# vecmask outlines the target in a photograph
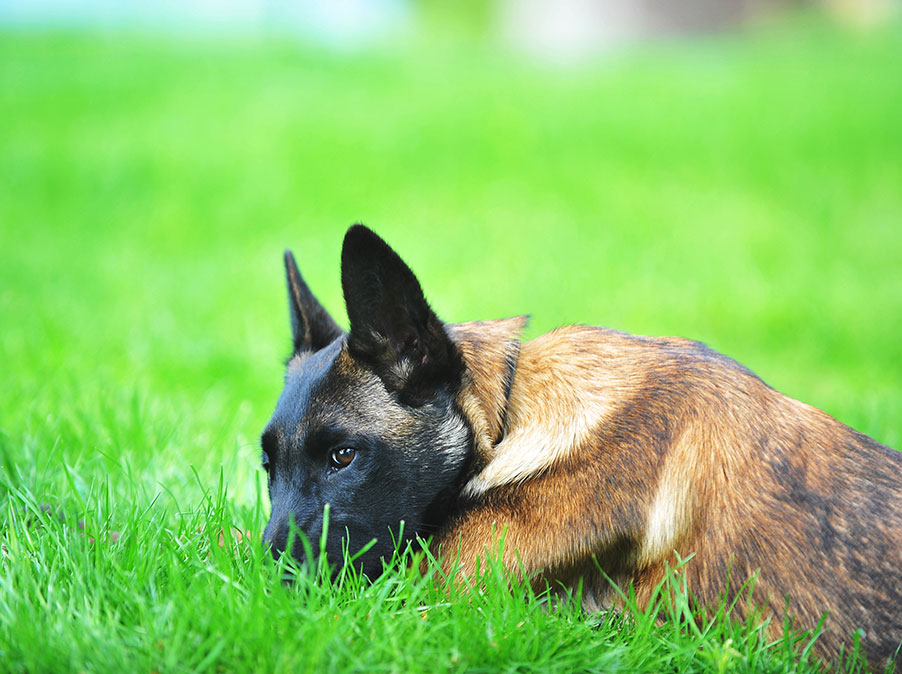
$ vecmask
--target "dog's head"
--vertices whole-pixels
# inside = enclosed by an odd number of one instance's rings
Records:
[[[473,433],[457,402],[465,370],[462,353],[430,307],[413,272],[386,243],[364,226],[356,225],[346,233],[341,256],[341,277],[350,328],[345,334],[313,295],[301,277],[290,251],[285,256],[294,351],[287,365],[285,385],[275,411],[261,438],[272,512],[263,537],[277,555],[287,548],[292,520],[316,550],[322,533],[325,505],[330,505],[325,551],[332,562],[341,560],[344,545],[352,556],[373,539],[377,542],[356,561],[365,574],[376,575],[382,570],[380,558],[390,559],[403,525],[403,542],[433,533],[452,508],[472,452]],[[290,553],[303,561],[304,547],[295,542]]]

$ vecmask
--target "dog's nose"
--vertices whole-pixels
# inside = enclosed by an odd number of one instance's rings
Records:
[[[263,545],[269,549],[274,558],[277,559],[281,556],[287,547],[289,527],[287,523],[277,524],[271,520],[267,525],[263,537]]]

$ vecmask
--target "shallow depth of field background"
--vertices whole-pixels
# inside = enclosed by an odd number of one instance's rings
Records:
[[[9,4],[0,31],[0,539],[31,530],[15,514],[32,502],[95,515],[109,528],[126,531],[142,516],[176,523],[223,480],[235,526],[260,533],[267,513],[257,438],[277,399],[290,342],[281,253],[291,247],[311,288],[344,324],[338,265],[342,233],[354,221],[374,227],[413,267],[437,313],[448,322],[531,313],[530,336],[575,321],[651,335],[679,335],[698,339],[746,364],[771,385],[894,447],[902,447],[902,33],[891,2],[878,19],[813,6],[784,18],[776,12],[711,29],[605,40],[590,32],[557,46],[499,30],[489,2],[446,13],[435,3],[395,3],[349,33],[212,25],[102,17],[24,18]],[[22,606],[36,605],[31,623],[60,611],[49,588],[45,609],[16,583],[25,558],[4,554],[0,574],[7,654],[25,620]],[[69,634],[61,621],[44,631],[53,649]]]

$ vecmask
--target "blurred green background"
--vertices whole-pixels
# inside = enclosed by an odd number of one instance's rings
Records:
[[[346,226],[363,221],[387,239],[416,271],[436,311],[448,322],[532,313],[531,336],[573,321],[640,333],[698,338],[750,367],[770,384],[893,446],[902,447],[902,34],[898,20],[840,23],[817,10],[785,20],[762,20],[691,34],[641,37],[561,52],[523,49],[523,40],[490,35],[487,2],[449,13],[440,3],[420,3],[402,33],[337,45],[276,31],[145,31],[123,21],[110,28],[8,24],[0,33],[0,437],[5,471],[46,501],[107,478],[118,498],[146,504],[159,492],[190,502],[222,472],[236,503],[251,504],[259,486],[257,437],[275,404],[290,340],[280,252],[293,248],[306,280],[343,324],[338,261]]]

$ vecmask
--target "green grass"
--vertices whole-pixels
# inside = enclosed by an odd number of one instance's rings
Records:
[[[386,238],[416,270],[437,312],[450,321],[532,313],[531,335],[563,323],[585,322],[646,334],[676,334],[699,339],[751,366],[768,383],[895,447],[902,446],[902,38],[898,26],[865,36],[812,27],[654,47],[564,73],[519,63],[479,46],[399,49],[395,52],[329,55],[283,44],[162,42],[140,38],[0,33],[0,525],[0,671],[707,671],[809,671],[782,643],[768,647],[758,627],[717,620],[697,632],[678,619],[657,627],[648,616],[587,618],[565,602],[555,610],[490,573],[484,591],[460,596],[398,570],[369,587],[349,579],[337,589],[309,574],[288,588],[257,544],[217,542],[220,529],[263,530],[267,510],[256,439],[275,403],[289,344],[280,252],[291,246],[315,293],[339,317],[338,249],[346,225],[363,220]],[[51,503],[67,520],[35,510]]]

